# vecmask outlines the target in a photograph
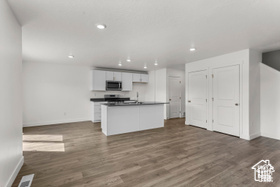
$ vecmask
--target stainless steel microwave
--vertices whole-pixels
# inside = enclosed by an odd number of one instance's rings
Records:
[[[106,90],[109,91],[121,91],[122,89],[122,82],[120,81],[106,81]]]

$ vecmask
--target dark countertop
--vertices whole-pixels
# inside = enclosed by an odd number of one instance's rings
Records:
[[[170,103],[160,102],[142,102],[136,103],[130,102],[132,103],[105,103],[101,105],[111,106],[109,107],[122,106],[135,106],[150,105],[159,105],[164,104],[168,104]]]
[[[98,102],[113,101],[128,101],[131,99],[129,98],[125,98],[119,97],[121,98],[91,98],[90,101],[94,102]]]
[[[90,101],[95,102],[100,102],[105,101],[105,98],[91,98]]]

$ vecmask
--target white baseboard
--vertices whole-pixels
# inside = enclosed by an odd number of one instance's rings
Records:
[[[240,138],[246,140],[250,140],[250,136],[248,135],[240,135]]]
[[[6,182],[6,187],[8,187],[12,186],[12,185],[18,174],[20,170],[23,165],[24,161],[24,157],[22,156],[19,161],[16,167],[10,177],[7,183]]]
[[[50,121],[34,122],[24,122],[23,125],[25,127],[39,126],[48,125],[60,124],[67,123],[81,122],[86,121],[91,121],[91,119],[89,118],[78,118],[76,119],[72,119],[56,120]]]
[[[261,136],[274,139],[280,140],[280,136],[278,134],[278,136],[271,133],[261,132]]]
[[[259,131],[258,133],[254,133],[250,135],[250,140],[252,140],[256,138],[261,136],[261,133]]]

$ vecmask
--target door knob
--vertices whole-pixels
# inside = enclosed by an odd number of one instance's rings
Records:
[[[192,100],[188,100],[189,104],[191,101]]]
[[[236,102],[235,106],[239,106],[238,102],[237,104]]]

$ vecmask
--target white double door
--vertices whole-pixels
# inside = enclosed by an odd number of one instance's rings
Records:
[[[189,73],[189,110],[190,124],[200,127],[212,129],[216,131],[237,136],[239,136],[240,120],[240,74],[239,65],[235,65],[233,66],[229,66],[210,69],[210,73],[207,78],[208,70],[205,70],[197,72],[193,72]],[[209,116],[207,115],[209,110]],[[206,79],[209,77],[210,80]]]

